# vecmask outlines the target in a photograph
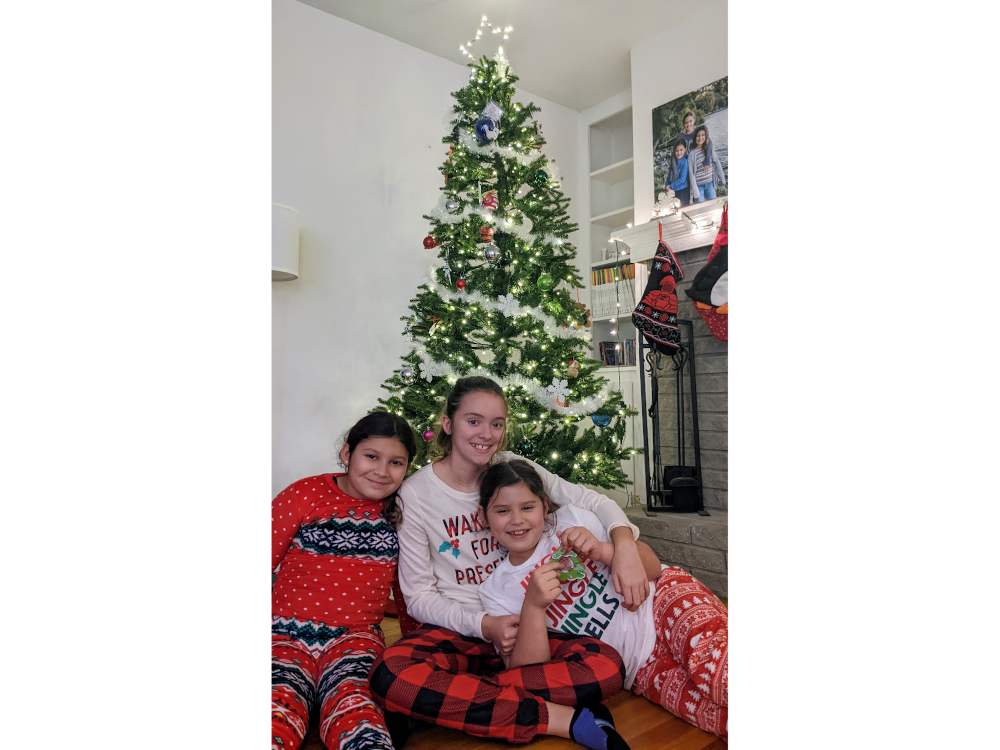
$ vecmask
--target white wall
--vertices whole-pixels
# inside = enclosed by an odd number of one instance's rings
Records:
[[[436,204],[447,147],[439,141],[448,131],[446,120],[454,99],[449,94],[467,83],[468,69],[292,0],[273,0],[273,168],[272,201],[295,207],[301,214],[299,280],[272,283],[272,493],[276,493],[299,477],[340,469],[335,459],[342,435],[386,393],[378,386],[399,366],[404,347],[400,317],[436,254],[421,247],[429,225],[421,216]],[[518,100],[532,100],[544,109],[539,116],[548,143],[545,150],[559,165],[571,203],[571,218],[579,223],[581,207],[576,199],[578,113],[520,91]],[[512,66],[516,74],[516,52],[512,52]]]
[[[688,12],[667,31],[631,50],[631,80],[632,86],[635,212],[636,223],[644,223],[650,220],[654,202],[652,138],[652,109],[728,75],[728,0],[703,0],[687,7]]]

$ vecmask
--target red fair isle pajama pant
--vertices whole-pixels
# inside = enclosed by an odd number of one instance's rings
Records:
[[[702,584],[679,567],[665,568],[657,581],[654,599],[654,621],[656,629],[656,640],[653,653],[637,674],[632,688],[634,692],[664,707],[672,713],[698,727],[728,740],[728,612],[719,600]]]
[[[274,616],[272,623],[272,750],[297,750],[308,730],[310,711],[319,708],[320,738],[330,750],[392,750],[393,746],[380,708],[373,703],[367,678],[373,661],[384,649],[384,636],[377,626],[345,628],[309,621]]]
[[[601,703],[621,691],[624,678],[622,660],[615,650],[595,639],[564,634],[548,633],[552,661],[506,670],[492,643],[480,639],[467,637],[447,629],[425,624],[388,648],[376,661],[371,673],[372,694],[387,710],[405,714],[416,719],[459,730],[475,736],[501,738],[513,743],[526,743],[547,729],[548,719],[545,701],[570,706]]]

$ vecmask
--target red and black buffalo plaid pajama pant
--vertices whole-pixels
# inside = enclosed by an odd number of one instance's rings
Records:
[[[552,661],[506,670],[492,643],[443,628],[425,624],[388,648],[375,660],[370,677],[372,695],[386,710],[405,714],[415,719],[457,729],[474,736],[501,738],[513,743],[526,743],[546,731],[548,724],[546,701],[567,706],[594,705],[608,700],[621,690],[625,673],[621,657],[615,650],[596,639],[557,633],[548,633]]]

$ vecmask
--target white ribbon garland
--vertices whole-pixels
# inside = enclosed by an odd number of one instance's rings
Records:
[[[491,312],[502,311],[509,317],[515,317],[530,315],[540,321],[546,333],[551,336],[562,339],[579,338],[586,342],[591,341],[591,333],[583,327],[575,329],[569,326],[563,327],[555,323],[539,306],[531,307],[519,305],[514,312],[513,316],[507,311],[512,307],[507,300],[502,304],[496,300],[476,291],[469,292],[446,287],[437,281],[435,273],[436,268],[444,268],[440,263],[431,266],[428,274],[423,283],[433,292],[448,301],[464,301],[481,307]]]
[[[541,151],[536,149],[528,152],[524,152],[510,147],[498,146],[492,143],[480,146],[474,134],[466,129],[459,127],[459,141],[461,146],[471,152],[483,156],[500,155],[506,158],[512,158],[516,160],[523,166],[527,166],[542,156]]]
[[[565,380],[559,381],[554,377],[551,385],[545,386],[541,382],[516,373],[501,377],[482,367],[473,368],[463,374],[453,368],[448,363],[432,360],[424,349],[417,348],[413,350],[420,361],[416,367],[420,374],[429,382],[435,377],[443,377],[453,384],[459,377],[480,376],[487,377],[500,383],[505,389],[520,388],[526,391],[529,396],[549,409],[563,416],[585,416],[601,408],[610,396],[612,389],[606,381],[599,392],[579,402],[563,406],[557,403],[559,397],[567,398],[569,393]]]

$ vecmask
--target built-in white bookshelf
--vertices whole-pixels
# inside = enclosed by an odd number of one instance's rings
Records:
[[[602,360],[600,348],[602,341],[626,347],[626,341],[634,354],[634,364],[601,367],[598,372],[616,389],[620,389],[627,405],[638,409],[640,404],[638,347],[637,332],[630,319],[637,297],[646,286],[647,268],[642,264],[635,267],[635,279],[595,285],[592,272],[630,265],[631,257],[626,245],[612,240],[634,222],[634,164],[632,134],[632,109],[627,107],[589,125],[589,263],[591,275],[588,281],[590,296],[593,359]],[[640,456],[621,465],[635,483],[625,492],[601,490],[624,506],[632,493],[636,494],[640,504],[645,502],[644,471]],[[641,420],[632,418],[625,437],[627,447],[643,447]],[[609,307],[609,300],[615,300],[615,307]],[[585,274],[588,263],[583,264]]]
[[[611,269],[631,262],[624,244],[612,242],[612,238],[634,221],[634,181],[632,135],[632,109],[628,107],[589,126],[590,208],[590,250],[591,270]],[[614,311],[609,311],[607,304],[608,287],[602,283],[600,296],[591,278],[591,295],[593,331],[593,358],[601,359],[600,344],[606,341],[631,339],[634,344],[636,333],[629,316],[635,303],[635,284],[626,280],[613,285],[620,307],[615,309],[626,312],[623,319]],[[616,371],[625,366],[613,366],[601,369]],[[628,369],[635,370],[637,365],[628,365]]]

